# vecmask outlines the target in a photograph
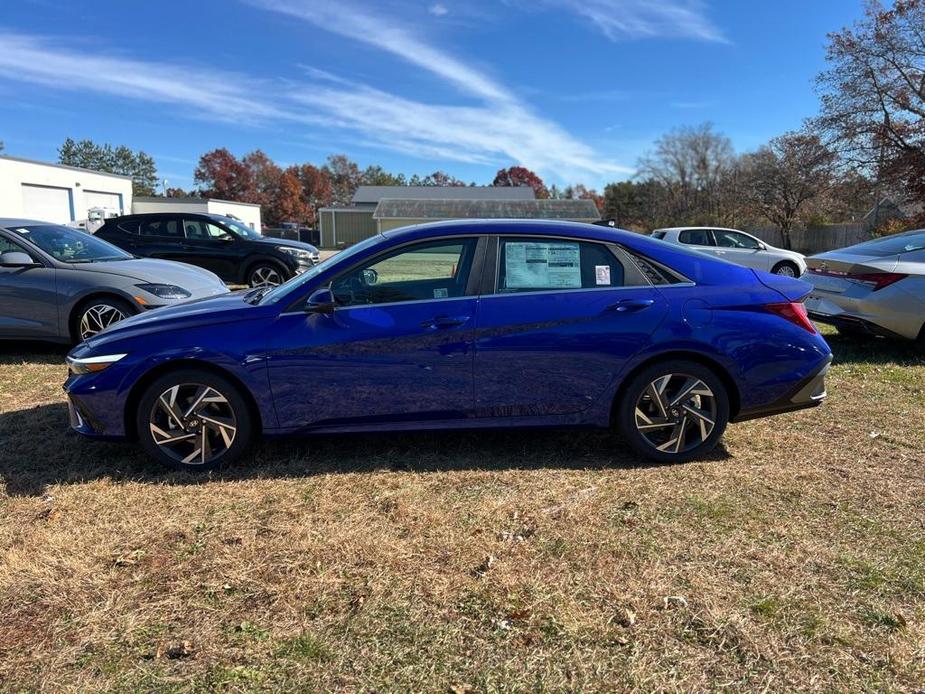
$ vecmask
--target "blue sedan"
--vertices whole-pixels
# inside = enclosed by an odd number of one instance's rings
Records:
[[[68,356],[71,426],[86,437],[135,440],[156,460],[186,469],[211,469],[240,457],[258,436],[412,430],[535,427],[614,428],[638,454],[663,462],[685,461],[713,449],[729,423],[815,406],[823,400],[831,352],[806,315],[802,302],[811,287],[798,280],[756,271],[629,232],[575,223],[489,220],[427,224],[387,232],[361,242],[282,285],[195,301],[126,319],[76,347]]]

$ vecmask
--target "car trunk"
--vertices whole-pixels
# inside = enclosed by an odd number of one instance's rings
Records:
[[[895,257],[886,257],[861,254],[855,254],[843,251],[834,251],[807,258],[808,271],[811,275],[811,281],[817,290],[833,293],[843,293],[858,284],[848,277],[853,276],[892,272],[896,268],[897,262]]]
[[[810,284],[801,280],[784,276],[755,271],[755,275],[762,284],[769,288],[778,292],[789,302],[800,302],[808,295],[812,288]]]

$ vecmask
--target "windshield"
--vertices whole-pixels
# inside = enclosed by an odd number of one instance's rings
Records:
[[[242,222],[226,216],[217,215],[214,217],[223,224],[231,229],[240,236],[249,240],[258,240],[263,236]]]
[[[274,288],[262,296],[260,302],[261,304],[278,302],[294,290],[302,286],[335,264],[348,259],[372,246],[378,245],[384,238],[377,234],[358,243],[341,252],[331,256],[303,273]]]
[[[67,263],[86,263],[128,260],[134,257],[113,245],[86,232],[57,225],[31,225],[20,227],[13,227],[11,231],[59,261]]]
[[[918,251],[925,250],[925,229],[880,238],[850,247],[851,251],[873,256],[883,257]]]

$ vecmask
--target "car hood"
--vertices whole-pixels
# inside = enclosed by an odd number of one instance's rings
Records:
[[[73,270],[120,276],[139,281],[153,283],[172,284],[189,289],[191,284],[195,286],[222,284],[220,279],[212,272],[195,266],[179,262],[156,259],[130,259],[132,260],[74,264],[70,265]]]
[[[243,298],[247,291],[240,291],[185,302],[163,307],[126,318],[83,343],[92,350],[108,343],[124,339],[139,337],[148,334],[193,327],[205,327],[234,321],[238,322],[259,318],[269,314],[267,307],[248,304]]]
[[[312,252],[317,251],[317,248],[309,244],[300,241],[285,239],[266,237],[261,237],[263,238],[250,240],[255,243],[265,244],[280,247],[284,247],[295,248]]]

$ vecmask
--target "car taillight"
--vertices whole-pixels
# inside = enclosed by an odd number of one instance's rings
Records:
[[[870,287],[874,291],[884,288],[909,276],[907,274],[886,272],[864,273],[852,273],[830,270],[824,270],[820,268],[810,268],[809,271],[813,274],[837,277],[862,283]]]
[[[804,329],[813,334],[817,332],[815,327],[809,319],[805,306],[800,302],[790,302],[788,303],[777,303],[765,305],[764,308],[769,312],[779,316]]]

